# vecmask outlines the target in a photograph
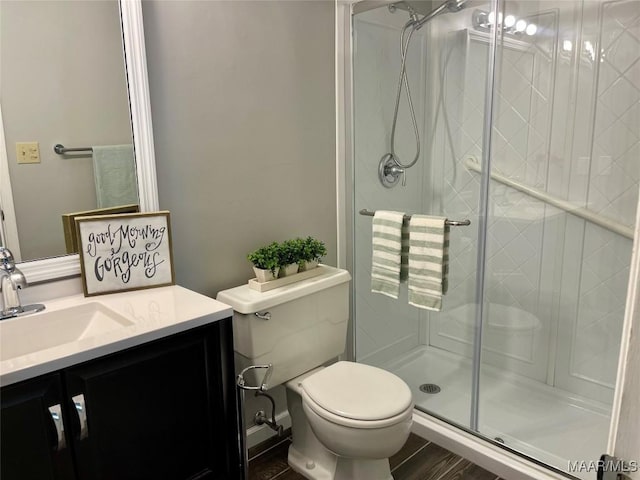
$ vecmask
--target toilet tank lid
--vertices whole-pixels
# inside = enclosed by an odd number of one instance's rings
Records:
[[[412,392],[406,383],[394,374],[379,368],[359,363],[340,361],[304,379],[300,385],[310,399],[325,410],[342,417],[351,419],[367,421],[383,420],[401,414],[413,406]]]
[[[230,306],[236,311],[243,314],[250,314],[264,310],[334,286],[349,282],[351,277],[348,271],[325,265],[319,265],[317,269],[322,269],[322,273],[314,277],[265,292],[260,292],[250,289],[247,284],[218,292],[216,299]]]

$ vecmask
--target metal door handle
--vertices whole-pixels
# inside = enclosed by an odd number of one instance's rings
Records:
[[[260,319],[264,320],[268,320],[267,321],[271,319],[271,313],[267,311],[268,312],[255,312],[255,316]]]
[[[58,452],[65,448],[65,444],[64,425],[62,416],[61,405],[57,404],[52,406],[48,407],[49,413],[53,421],[56,431],[56,438],[57,436],[56,446],[54,450]]]
[[[631,462],[627,462],[616,457],[607,454],[603,454],[598,462],[597,480],[629,480],[632,478],[628,474],[638,470],[638,461]]]
[[[88,430],[86,408],[85,400],[83,394],[80,394],[72,397],[73,404],[77,412],[80,425],[80,439],[85,439],[88,435]]]

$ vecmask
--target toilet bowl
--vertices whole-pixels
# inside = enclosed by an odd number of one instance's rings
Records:
[[[287,388],[287,405],[292,425],[292,443],[289,450],[288,461],[291,467],[310,480],[391,480],[388,458],[402,448],[410,433],[413,405],[411,391],[404,381],[387,371],[363,364],[342,361],[323,367],[344,352],[349,314],[349,272],[321,264],[315,277],[264,292],[257,292],[244,285],[220,292],[216,298],[234,308],[233,329],[236,367],[238,371],[252,365],[269,365],[269,381],[250,378],[251,385],[262,385],[265,389],[284,384]]]
[[[338,362],[326,368],[316,370],[287,383],[287,399],[292,421],[293,438],[288,460],[292,468],[307,478],[315,480],[327,479],[340,480],[387,480],[392,478],[388,458],[400,450],[408,438],[412,422],[413,403],[410,389],[401,379],[386,371],[366,365],[349,362]]]

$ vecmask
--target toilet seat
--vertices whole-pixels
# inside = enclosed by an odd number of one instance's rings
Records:
[[[301,397],[305,406],[324,419],[332,423],[342,426],[357,429],[380,429],[400,423],[413,415],[413,403],[404,411],[391,417],[375,420],[357,420],[341,416],[324,409],[314,402],[303,389]]]
[[[413,410],[413,401],[411,391],[404,381],[391,373],[376,367],[352,362],[338,362],[304,379],[300,384],[302,397],[308,407],[320,416],[334,423],[357,428],[379,428],[402,421]]]

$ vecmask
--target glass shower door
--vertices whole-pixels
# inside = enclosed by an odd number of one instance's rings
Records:
[[[437,2],[399,2],[394,5],[360,11],[353,16],[354,174],[354,284],[355,350],[356,360],[390,370],[405,380],[411,388],[417,408],[464,427],[470,428],[476,311],[479,213],[481,176],[466,167],[467,160],[479,161],[482,157],[486,83],[489,79],[489,47],[474,40],[478,35],[473,28],[473,8],[439,15],[413,35],[407,54],[406,68],[419,130],[421,154],[415,166],[406,170],[406,186],[400,182],[393,188],[384,187],[378,179],[378,163],[385,153],[389,152],[397,85],[401,67],[400,40],[402,28],[409,19],[409,7],[422,16],[436,6]],[[408,304],[406,283],[401,283],[398,300],[371,292],[372,218],[358,214],[362,209],[402,211],[406,213],[444,216],[452,220],[471,220],[471,226],[451,227],[449,289],[441,313],[419,309]],[[395,144],[400,160],[411,159],[415,152],[414,134],[406,96],[403,90],[398,115]]]
[[[595,461],[606,449],[627,288],[640,175],[640,3],[636,1],[597,1],[535,2],[510,0],[502,4],[501,40],[497,50],[495,105],[493,117],[482,344],[482,368],[480,380],[479,432],[531,457],[568,473],[572,462]],[[593,472],[569,472],[593,479]]]
[[[459,12],[439,15],[414,34],[405,60],[420,134],[421,155],[416,165],[406,171],[406,184],[387,189],[378,179],[378,161],[388,152],[400,64],[400,33],[412,10],[421,17],[439,2],[401,2],[376,8],[361,7],[353,17],[354,173],[354,311],[356,360],[389,369],[410,384],[418,408],[565,472],[592,478],[592,472],[569,472],[575,462],[596,460],[605,450],[621,335],[640,175],[640,3],[636,0],[586,0],[548,1],[509,0],[497,2],[468,1]],[[402,211],[471,220],[471,226],[451,228],[449,290],[440,313],[408,306],[406,284],[402,284],[398,300],[371,293],[371,217],[357,214],[361,209]],[[405,94],[401,96],[396,135],[397,154],[404,160],[413,156],[416,147]],[[475,328],[481,316],[482,329]]]
[[[481,32],[474,30],[474,9],[470,8],[457,13],[437,18],[432,22],[429,39],[432,73],[429,86],[432,93],[428,131],[431,135],[429,157],[430,175],[424,188],[429,196],[424,213],[452,218],[468,218],[472,221],[469,227],[450,229],[450,242],[449,291],[443,299],[443,311],[423,313],[426,336],[425,341],[426,360],[423,365],[423,375],[432,379],[442,390],[436,395],[422,393],[416,397],[417,408],[463,427],[473,429],[474,387],[477,370],[475,364],[477,331],[478,259],[482,252],[478,242],[481,225],[482,176],[467,166],[482,163],[487,141],[484,127],[487,117],[487,84],[491,82],[491,29]]]

